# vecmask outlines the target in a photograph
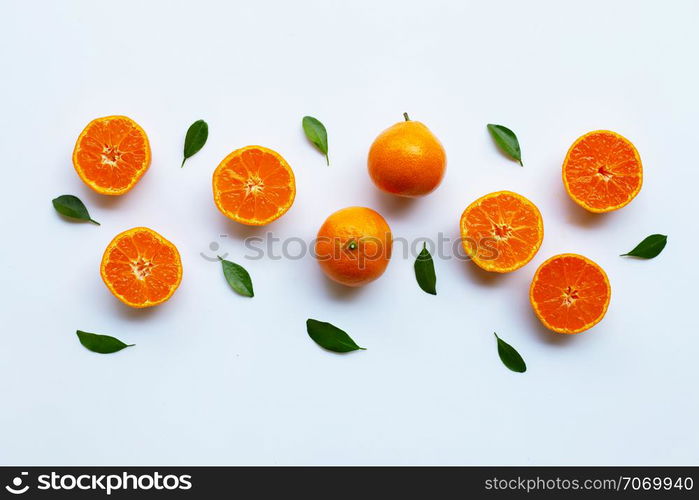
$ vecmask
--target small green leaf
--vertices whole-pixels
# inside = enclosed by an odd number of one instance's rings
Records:
[[[319,321],[312,319],[308,319],[306,324],[308,334],[312,340],[322,347],[329,350],[342,353],[357,350],[365,350],[365,348],[358,346],[348,334],[342,330],[329,323]]]
[[[305,116],[302,121],[303,128],[307,138],[318,148],[318,150],[324,154],[326,158],[327,165],[329,165],[328,146],[328,140],[326,128],[320,121],[313,117],[309,116]]]
[[[189,128],[186,134],[184,146],[184,157],[181,166],[183,167],[186,160],[202,149],[208,138],[208,124],[203,120],[196,120]]]
[[[86,332],[77,330],[76,333],[82,345],[89,350],[98,353],[105,354],[117,352],[127,347],[132,346],[136,344],[126,344],[115,337]]]
[[[420,288],[428,294],[436,295],[436,276],[432,257],[426,246],[426,242],[424,242],[422,250],[418,256],[414,264],[415,275]]]
[[[650,259],[655,257],[661,253],[666,245],[667,241],[667,235],[654,234],[647,237],[632,250],[625,254],[620,255],[623,256],[632,256],[646,259]]]
[[[517,351],[510,345],[498,337],[496,333],[494,334],[497,340],[498,353],[501,360],[506,367],[515,372],[522,373],[526,371],[526,365],[523,359]]]
[[[253,297],[254,295],[252,282],[249,273],[241,266],[235,263],[222,259],[220,256],[218,257],[221,262],[224,275],[228,283],[234,291],[241,295],[248,297]]]
[[[487,127],[495,142],[502,151],[509,156],[520,163],[523,167],[520,145],[516,136],[510,129],[501,125],[488,124]]]
[[[101,225],[97,221],[93,220],[90,216],[87,209],[81,200],[75,196],[71,195],[62,195],[52,200],[53,205],[56,211],[63,215],[68,217],[92,222],[97,225]]]

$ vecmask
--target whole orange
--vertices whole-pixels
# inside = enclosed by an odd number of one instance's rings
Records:
[[[362,286],[380,277],[386,269],[391,256],[392,238],[391,230],[384,218],[374,210],[364,207],[348,207],[331,214],[320,228],[315,245],[315,254],[322,269],[327,276],[338,283],[353,287]]]
[[[441,143],[426,125],[417,121],[411,121],[405,112],[405,121],[397,123],[384,131],[373,142],[368,155],[368,170],[373,181],[378,188],[388,193],[408,197],[415,197],[427,195],[438,187],[442,180],[446,169],[446,153]]]

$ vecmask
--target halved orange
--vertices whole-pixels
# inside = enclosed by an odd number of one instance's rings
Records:
[[[219,164],[213,175],[213,192],[216,205],[224,215],[236,221],[247,225],[260,226],[272,222],[287,212],[293,203],[296,191],[293,171],[283,157],[273,150],[259,146],[248,146],[232,152]]]
[[[607,275],[599,265],[584,256],[575,254],[559,254],[545,261],[537,270],[533,278],[530,289],[530,301],[536,315],[547,328],[557,333],[576,334],[585,331],[600,322],[607,311],[611,296],[611,288]]]
[[[630,203],[641,189],[643,178],[642,163],[638,152],[631,142],[615,132],[604,130],[598,130],[586,134],[576,140],[570,148],[563,163],[562,174],[565,188],[569,195],[576,203],[590,212],[601,213],[616,210]]]
[[[462,214],[460,222],[462,244],[466,253],[478,266],[487,271],[506,273],[520,268],[529,262],[540,248],[544,233],[542,217],[537,207],[525,197],[511,191],[499,191],[484,196],[471,203]]]
[[[125,304],[137,308],[155,306],[168,300],[179,286],[182,278],[182,266],[179,252],[173,244],[156,232],[146,227],[137,227],[118,234],[106,248],[101,262],[100,273],[105,284],[114,295]]]
[[[92,120],[78,137],[73,154],[73,164],[80,178],[91,188],[100,194],[111,195],[121,195],[129,191],[145,173],[151,163],[151,152],[149,142],[145,132],[136,122],[125,116],[109,116]]]

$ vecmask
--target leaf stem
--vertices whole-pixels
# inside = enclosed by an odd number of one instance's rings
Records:
[[[181,164],[181,168],[183,168],[184,165],[187,158],[185,158],[187,157],[183,158],[183,160]]]
[[[100,223],[92,219],[89,219],[89,221],[99,226],[101,225]]]
[[[410,120],[409,116],[407,112],[404,112],[403,115],[405,119],[405,121],[410,121]]]
[[[520,166],[524,167],[523,166],[523,163],[521,159],[519,160]]]
[[[328,167],[330,165],[329,160],[329,156],[326,152],[325,158],[326,156],[326,162]]]

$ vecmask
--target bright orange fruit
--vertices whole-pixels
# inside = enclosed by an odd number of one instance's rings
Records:
[[[260,226],[272,222],[287,212],[293,203],[296,191],[293,171],[283,157],[274,151],[260,146],[248,146],[232,152],[219,164],[213,175],[213,190],[215,203],[220,211],[226,216],[236,221],[247,225]]]
[[[151,160],[151,152],[149,142],[145,132],[136,122],[125,116],[109,116],[92,120],[85,128],[77,139],[72,158],[75,169],[82,180],[91,188],[100,194],[111,195],[121,195],[131,190],[149,167]]]
[[[391,257],[392,241],[391,230],[384,218],[373,209],[362,207],[348,207],[331,214],[325,221],[319,230],[315,246],[315,254],[322,269],[328,277],[337,282],[352,287],[362,286],[380,277],[385,270]]]
[[[431,131],[421,122],[409,120],[406,114],[406,121],[400,122],[382,132],[375,140],[371,146],[368,157],[368,169],[371,178],[378,188],[388,193],[408,197],[424,196],[437,188],[443,179],[446,169],[446,153],[441,143]]]
[[[566,191],[576,203],[590,212],[601,213],[619,209],[631,202],[641,189],[643,178],[642,163],[638,152],[631,142],[617,133],[604,130],[598,130],[586,134],[576,140],[568,151],[563,164],[562,175]]]
[[[606,274],[600,266],[583,256],[575,254],[561,254],[548,259],[538,268],[533,278],[530,289],[530,301],[536,315],[547,328],[559,333],[575,334],[585,331],[601,321],[607,311],[611,296],[611,287]]]
[[[103,280],[111,292],[120,300],[127,305],[138,308],[154,306],[164,302],[170,298],[178,287],[182,278],[182,266],[178,250],[173,244],[151,229],[143,227],[137,227],[118,234],[106,248],[101,262],[100,273]]]
[[[538,209],[531,201],[516,193],[508,191],[499,191],[484,196],[471,203],[463,212],[460,222],[462,244],[466,253],[478,266],[487,271],[506,273],[520,268],[529,262],[540,248],[544,233],[542,217]]]

